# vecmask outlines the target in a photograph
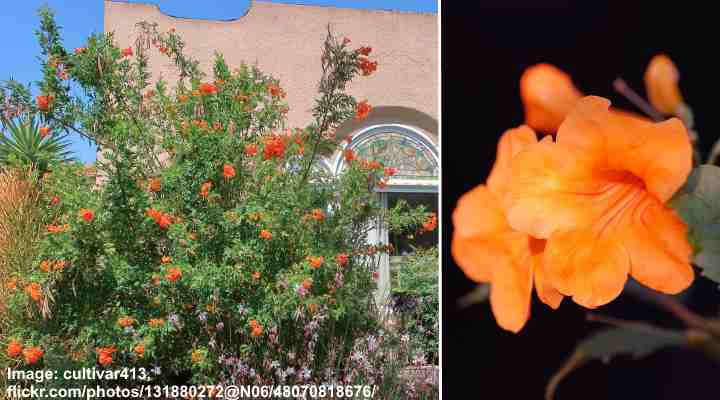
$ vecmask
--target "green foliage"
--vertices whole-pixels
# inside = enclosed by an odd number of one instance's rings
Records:
[[[688,343],[688,338],[685,334],[658,328],[640,323],[625,323],[621,326],[606,329],[594,334],[580,343],[573,354],[551,379],[547,387],[545,399],[550,400],[554,397],[558,384],[571,372],[587,362],[593,360],[601,360],[605,362],[618,355],[631,355],[635,358],[644,357],[662,348],[670,346],[684,345]]]
[[[399,313],[402,327],[401,331],[408,336],[413,345],[425,358],[431,364],[436,364],[438,360],[439,336],[439,293],[438,289],[439,263],[438,247],[433,247],[428,249],[416,249],[412,255],[407,256],[399,268],[396,280],[393,283],[392,291],[394,303],[394,309]]]
[[[677,212],[689,227],[689,239],[695,250],[694,263],[700,267],[703,275],[720,285],[720,168],[712,165],[702,165],[694,169],[686,184],[675,196],[671,201],[671,205]]]
[[[52,132],[42,135],[40,125],[35,119],[14,120],[4,122],[7,132],[0,136],[0,168],[14,167],[23,170],[30,168],[43,172],[47,171],[50,164],[60,161],[66,161],[71,159],[70,143],[65,134],[52,134]]]

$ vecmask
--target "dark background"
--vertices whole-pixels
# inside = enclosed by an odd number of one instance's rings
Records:
[[[717,40],[720,21],[712,21],[715,12],[691,2],[653,3],[624,2],[492,1],[472,2],[445,0],[442,6],[442,194],[443,263],[442,338],[443,393],[445,399],[542,399],[547,380],[571,353],[578,341],[603,325],[584,321],[585,311],[568,299],[554,312],[534,298],[531,319],[518,335],[506,332],[495,325],[488,303],[458,310],[456,300],[474,287],[449,256],[452,233],[451,214],[460,195],[485,181],[494,160],[497,140],[506,129],[523,124],[523,110],[519,95],[519,78],[525,68],[539,62],[549,62],[569,73],[580,91],[609,98],[618,107],[639,112],[611,89],[614,78],[619,77],[644,96],[643,73],[652,55],[663,52],[674,60],[681,73],[681,90],[695,114],[696,127],[705,153],[720,134],[718,92]],[[718,399],[720,367],[691,350],[669,349],[639,360],[619,356],[609,366],[596,361],[572,373],[559,387],[556,399]],[[682,327],[672,316],[624,294],[619,299],[595,312],[620,318],[648,320],[667,327]],[[715,285],[700,278],[684,296],[690,307],[703,315],[716,315],[720,297]]]

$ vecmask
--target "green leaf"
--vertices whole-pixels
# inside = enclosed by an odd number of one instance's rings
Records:
[[[686,184],[678,192],[671,201],[670,205],[689,226],[689,240],[695,251],[694,263],[700,267],[703,275],[720,285],[720,168],[713,165],[702,165],[694,169]]]
[[[474,304],[478,304],[484,302],[488,299],[490,292],[490,285],[485,283],[477,285],[477,287],[465,295],[458,299],[457,303],[459,307],[464,308],[468,307]]]
[[[642,323],[625,323],[620,327],[615,327],[603,330],[591,336],[580,343],[573,354],[553,376],[547,385],[545,399],[549,400],[553,399],[558,385],[562,380],[574,370],[592,360],[601,360],[608,363],[615,355],[631,355],[635,358],[644,357],[664,347],[688,344],[687,337],[682,333],[658,328]]]

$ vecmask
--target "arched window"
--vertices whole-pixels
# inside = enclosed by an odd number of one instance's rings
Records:
[[[439,159],[437,147],[423,132],[406,125],[394,124],[385,124],[367,127],[355,133],[350,143],[345,145],[345,149],[350,149],[361,159],[380,161],[386,166],[396,168],[397,172],[383,189],[376,189],[384,207],[393,208],[400,200],[412,207],[423,205],[427,211],[438,213]],[[418,234],[391,234],[384,228],[371,233],[368,239],[373,243],[392,244],[396,251],[380,261],[379,298],[386,298],[389,294],[397,269],[403,262],[404,257],[412,253],[413,248],[435,246],[438,242],[437,231]],[[334,163],[336,175],[345,168],[345,161],[342,153],[337,155]]]
[[[408,126],[396,124],[375,125],[364,129],[354,135],[350,144],[345,147],[350,148],[361,159],[381,161],[386,166],[397,168],[397,174],[390,180],[389,185],[408,186],[417,185],[422,186],[437,187],[439,175],[439,159],[437,149],[431,140],[423,133]],[[344,167],[345,160],[340,153],[336,158],[335,170],[338,174]]]

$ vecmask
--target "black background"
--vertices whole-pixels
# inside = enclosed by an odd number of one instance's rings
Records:
[[[542,399],[547,380],[571,352],[578,341],[602,325],[585,321],[585,310],[565,299],[559,310],[554,312],[534,298],[531,319],[518,335],[498,329],[487,303],[460,310],[455,301],[474,287],[453,262],[449,252],[452,233],[451,213],[459,196],[485,180],[494,160],[497,140],[506,129],[523,124],[523,112],[519,94],[519,78],[525,68],[539,62],[549,62],[569,73],[580,91],[609,98],[615,106],[638,112],[612,89],[612,81],[619,76],[644,96],[643,72],[652,55],[663,52],[672,57],[681,72],[681,87],[687,103],[692,107],[702,146],[706,152],[720,134],[718,94],[720,69],[716,62],[720,21],[715,19],[716,11],[697,9],[698,3],[677,1],[665,5],[658,3],[617,2],[493,1],[472,2],[445,0],[442,5],[442,108],[443,198],[442,355],[444,399]],[[720,367],[691,350],[669,349],[639,360],[621,356],[608,365],[596,361],[572,373],[560,386],[556,399],[718,399]],[[621,318],[648,320],[667,327],[682,327],[670,315],[625,295],[596,312]],[[716,313],[720,298],[714,285],[700,278],[685,296],[691,307],[705,316]]]

